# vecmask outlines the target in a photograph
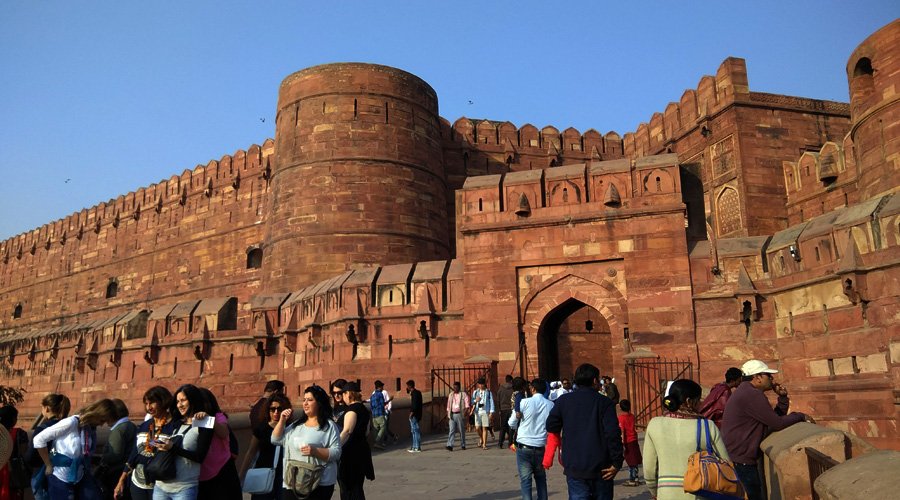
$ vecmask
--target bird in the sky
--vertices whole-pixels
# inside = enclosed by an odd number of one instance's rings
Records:
[[[65,183],[69,183],[71,180],[72,179],[68,178],[65,180]]]
[[[471,100],[468,100],[468,104],[471,105],[475,103]]]
[[[262,118],[261,116],[260,121],[264,123],[265,122],[265,118],[263,116]]]

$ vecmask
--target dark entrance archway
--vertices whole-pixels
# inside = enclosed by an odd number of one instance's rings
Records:
[[[568,299],[546,315],[539,329],[537,339],[539,376],[544,379],[550,381],[573,377],[575,368],[582,363],[591,363],[600,368],[602,373],[606,373],[612,368],[612,345],[609,325],[603,316],[595,309],[576,299]],[[590,320],[591,330],[587,331],[588,322]]]

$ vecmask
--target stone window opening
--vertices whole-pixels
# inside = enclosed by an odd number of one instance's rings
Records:
[[[820,260],[820,252],[818,247],[817,245],[814,249],[815,253],[816,261],[819,262]]]
[[[259,247],[252,247],[247,251],[246,258],[246,269],[257,269],[261,268],[262,264],[263,256],[263,250]]]
[[[393,352],[393,336],[389,334],[388,339],[388,358],[392,360]]]
[[[785,265],[784,255],[782,254],[783,255],[779,255],[779,261],[782,272],[783,273],[785,273],[786,272]]]
[[[384,103],[384,108],[385,124],[388,124],[389,122],[389,106],[387,102]]]
[[[481,198],[479,198],[478,203],[478,211],[481,212],[483,211],[483,199]]]
[[[13,319],[17,319],[21,318],[22,314],[22,310],[23,308],[21,303],[17,303],[15,307],[12,315]]]
[[[108,299],[115,298],[118,293],[118,284],[115,279],[111,278],[106,288],[105,297]]]
[[[234,368],[234,355],[232,352],[229,356],[229,367],[228,372],[229,374],[233,372]]]
[[[389,303],[393,304],[393,290],[389,290]]]
[[[661,192],[661,179],[660,177],[656,177],[655,179],[656,185],[656,190],[657,192]]]
[[[864,57],[859,60],[856,65],[854,69],[853,76],[855,78],[863,76],[873,76],[874,72],[871,61],[869,58]]]
[[[567,188],[564,187],[562,193],[562,201],[564,202],[568,202],[568,192]]]
[[[358,99],[354,99],[354,106],[353,111],[354,119],[357,119],[358,117]]]
[[[401,390],[401,378],[397,376],[396,381],[395,390],[399,393]]]

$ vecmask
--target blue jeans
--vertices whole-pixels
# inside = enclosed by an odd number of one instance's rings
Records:
[[[418,419],[413,416],[409,418],[411,432],[412,442],[412,449],[421,450],[421,436],[419,423]]]
[[[579,479],[566,476],[569,496],[569,500],[613,500],[613,480],[604,480],[600,478],[592,479]]]
[[[760,478],[758,466],[755,464],[749,465],[734,463],[735,471],[745,490],[749,500],[763,500],[762,487],[762,483]]]
[[[76,483],[70,483],[63,481],[52,475],[48,476],[48,495],[51,500],[73,500],[77,498],[79,500],[100,500],[101,497],[100,492],[93,478],[89,473],[85,472],[81,480]]]
[[[543,447],[536,449],[517,446],[516,453],[516,458],[520,483],[520,487],[523,500],[532,500],[532,478],[533,476],[537,492],[536,500],[546,500],[548,496],[546,472],[542,465],[544,451]]]
[[[176,493],[168,493],[162,490],[158,487],[154,487],[152,499],[155,500],[195,500],[198,495],[199,484],[194,486],[187,488]]]
[[[638,480],[639,474],[637,465],[633,467],[629,467],[629,480],[634,481]]]

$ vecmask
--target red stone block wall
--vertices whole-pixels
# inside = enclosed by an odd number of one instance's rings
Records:
[[[269,255],[263,270],[263,288],[275,292],[290,291],[356,267],[449,258],[450,240],[447,224],[447,181],[442,161],[437,99],[433,89],[418,77],[394,68],[367,64],[341,63],[309,68],[288,76],[280,87],[276,132],[276,147],[266,245]]]

